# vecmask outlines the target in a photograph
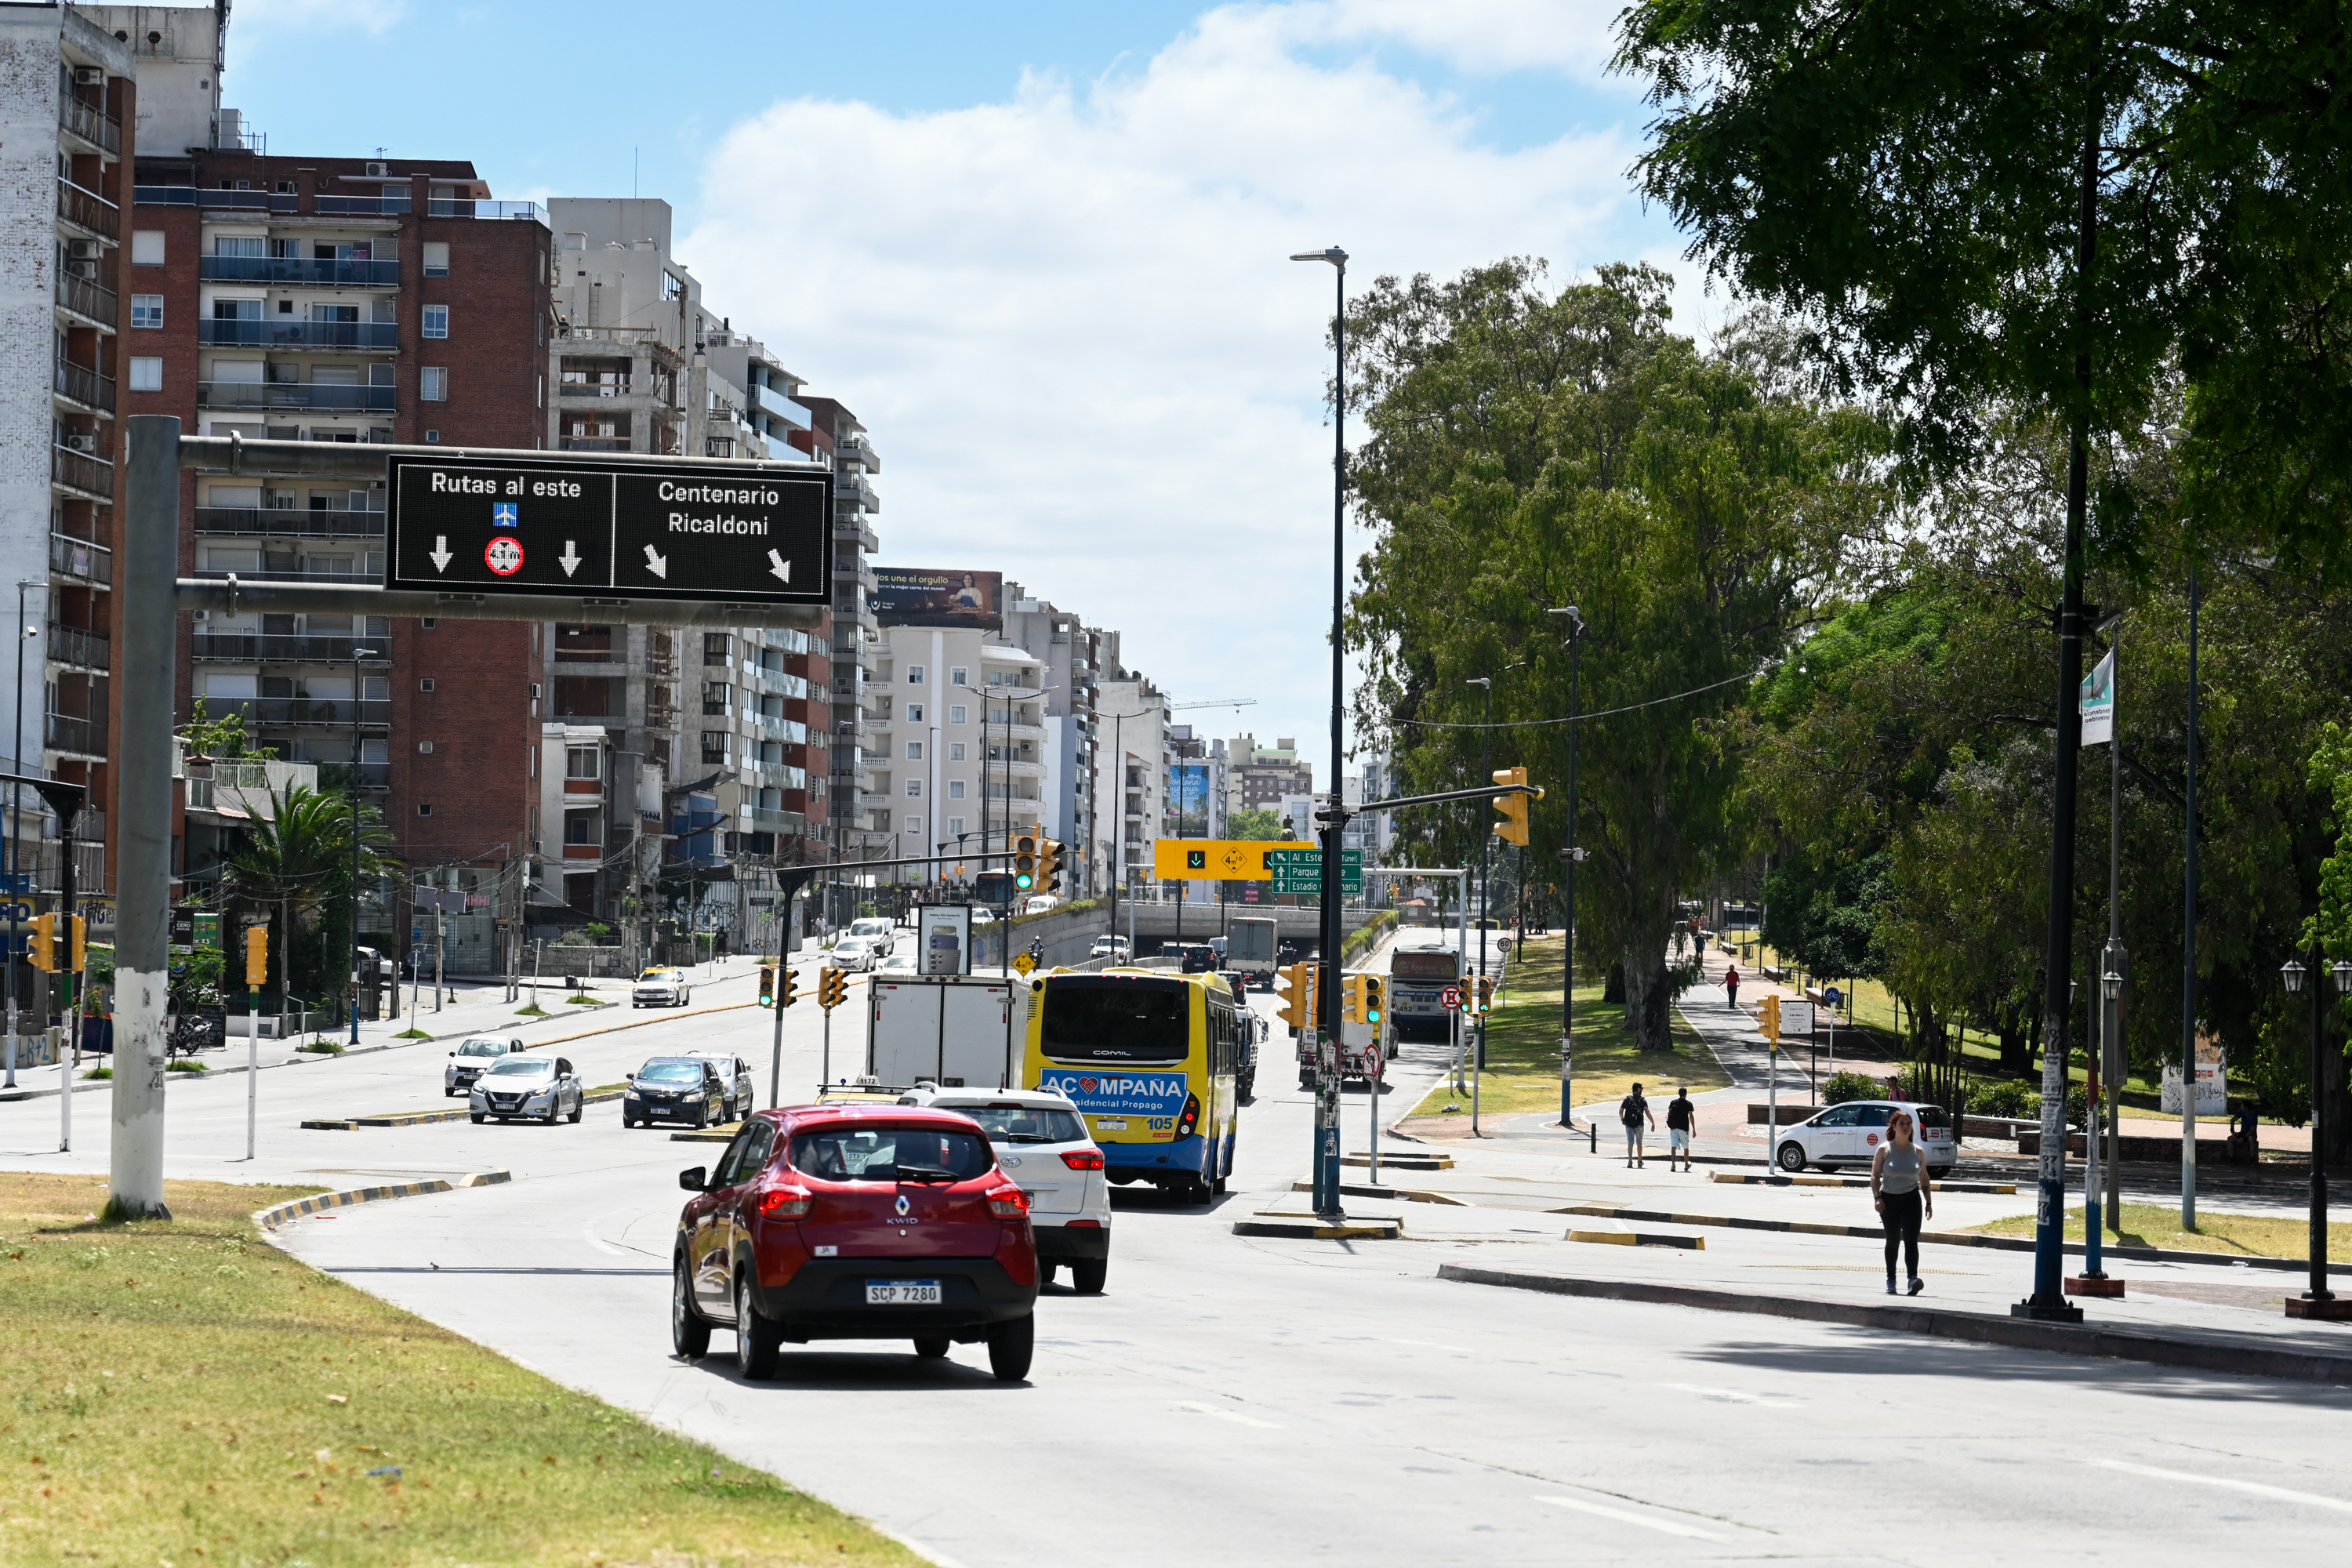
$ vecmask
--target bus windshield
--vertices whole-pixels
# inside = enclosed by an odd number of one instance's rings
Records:
[[[1454,981],[1461,973],[1460,958],[1451,949],[1402,949],[1393,952],[1391,961],[1391,973],[1396,981],[1419,980]]]
[[[1040,1026],[1040,1043],[1044,1055],[1055,1061],[1141,1065],[1179,1063],[1188,1056],[1191,989],[1184,982],[1171,979],[1075,975],[1055,977],[1046,984]]]

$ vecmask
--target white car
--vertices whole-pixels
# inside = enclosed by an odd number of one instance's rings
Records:
[[[961,1113],[977,1121],[996,1150],[1000,1168],[1032,1197],[1031,1218],[1039,1264],[1041,1287],[1051,1283],[1057,1267],[1067,1265],[1077,1294],[1100,1294],[1107,1277],[1112,1214],[1103,1152],[1087,1135],[1083,1119],[1067,1097],[1040,1090],[940,1089],[923,1083],[900,1099],[899,1102]]]
[[[889,919],[877,917],[866,917],[853,921],[846,935],[867,939],[869,946],[877,956],[887,956],[894,949],[895,928]]]
[[[445,1097],[465,1095],[478,1077],[491,1067],[497,1058],[526,1049],[520,1037],[470,1037],[448,1053],[449,1059],[445,1066]]]
[[[686,1006],[690,1002],[691,987],[687,973],[683,969],[664,966],[646,969],[633,987],[631,1007],[663,1005]]]
[[[1057,896],[1049,894],[1034,895],[1027,900],[1024,907],[1024,912],[1032,915],[1051,911],[1060,901]]]
[[[1129,942],[1123,938],[1107,935],[1097,938],[1090,951],[1089,959],[1099,959],[1109,958],[1124,960],[1129,956]]]
[[[916,953],[909,952],[893,952],[874,967],[877,974],[881,976],[917,975],[921,972]]]
[[[833,946],[825,951],[823,963],[827,966],[850,971],[865,971],[874,968],[878,956],[868,937],[848,935],[838,939]]]
[[[1830,1173],[1846,1165],[1867,1169],[1879,1147],[1886,1142],[1886,1129],[1894,1111],[1911,1112],[1931,1178],[1948,1176],[1957,1163],[1957,1148],[1948,1114],[1940,1107],[1913,1102],[1885,1101],[1850,1101],[1825,1109],[1808,1121],[1781,1130],[1775,1146],[1774,1163],[1783,1173],[1797,1173],[1811,1164]]]

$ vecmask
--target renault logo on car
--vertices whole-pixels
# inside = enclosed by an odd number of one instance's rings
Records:
[[[908,1198],[902,1193],[897,1198],[894,1205],[897,1214],[903,1218],[909,1213],[910,1205]]]

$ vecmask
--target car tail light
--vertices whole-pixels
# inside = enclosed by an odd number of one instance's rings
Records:
[[[1191,1136],[1199,1118],[1201,1108],[1197,1095],[1189,1095],[1178,1120],[1177,1131],[1179,1136]]]
[[[757,1200],[758,1214],[763,1218],[777,1219],[805,1217],[813,1206],[814,1194],[807,1189],[796,1186],[779,1186],[766,1189]]]
[[[1008,1219],[1025,1216],[1031,1209],[1030,1194],[1017,1185],[1007,1184],[989,1191],[985,1195],[993,1216]]]
[[[1063,1153],[1061,1158],[1069,1169],[1083,1171],[1097,1171],[1105,1168],[1105,1157],[1099,1150],[1089,1149],[1082,1151],[1069,1151]]]

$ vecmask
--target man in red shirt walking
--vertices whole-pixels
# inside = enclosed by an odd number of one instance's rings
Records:
[[[1735,965],[1727,963],[1723,983],[1726,991],[1727,1009],[1736,1010],[1737,1001],[1737,991],[1740,981]]]

